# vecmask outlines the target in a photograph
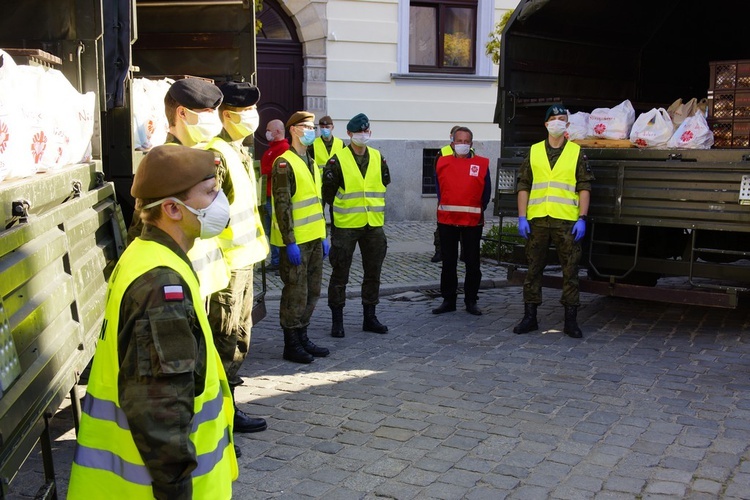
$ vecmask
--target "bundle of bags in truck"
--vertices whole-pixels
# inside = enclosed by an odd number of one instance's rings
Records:
[[[170,87],[174,80],[167,78],[159,80],[154,80],[146,78],[135,78],[132,82],[132,94],[133,110],[132,117],[133,145],[136,150],[148,150],[156,146],[164,144],[169,130],[169,126],[165,112],[164,99]]]
[[[597,139],[629,140],[638,147],[657,148],[709,149],[714,143],[713,133],[708,125],[705,115],[705,101],[699,101],[694,98],[684,104],[680,98],[667,109],[655,108],[636,117],[631,101],[627,100],[612,108],[596,108],[591,113],[581,112],[571,114],[569,118],[568,136],[570,140]]]
[[[95,93],[80,94],[70,83],[60,71],[37,66],[17,65],[8,54],[0,49],[0,182],[7,177],[27,177],[37,173],[57,169],[65,165],[88,161],[91,156],[91,138],[93,134],[95,118]]]

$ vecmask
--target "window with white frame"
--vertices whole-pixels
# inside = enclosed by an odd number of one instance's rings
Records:
[[[484,46],[494,25],[494,0],[399,0],[399,52],[398,71],[402,74],[465,75],[492,76],[492,62],[485,53]]]

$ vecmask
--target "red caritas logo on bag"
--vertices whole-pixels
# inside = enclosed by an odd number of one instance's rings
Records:
[[[686,143],[692,140],[694,136],[693,132],[690,130],[685,130],[681,136],[680,137],[680,141],[684,143]]]
[[[7,147],[8,139],[9,141],[9,136],[8,127],[6,123],[0,121],[0,153],[4,153]]]
[[[594,126],[594,132],[599,135],[603,134],[606,131],[607,127],[606,125],[602,123],[599,123]]]
[[[34,135],[31,146],[32,155],[34,159],[34,163],[38,163],[40,162],[46,148],[47,138],[42,130]]]

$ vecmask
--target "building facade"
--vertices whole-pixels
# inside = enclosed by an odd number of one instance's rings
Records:
[[[516,0],[265,0],[266,7],[259,18],[265,25],[259,36],[258,83],[265,97],[268,89],[278,92],[279,75],[292,74],[293,66],[285,73],[262,62],[280,60],[263,54],[270,44],[272,52],[281,46],[270,39],[277,35],[300,45],[301,80],[297,83],[301,106],[319,117],[330,114],[335,124],[334,135],[346,139],[346,122],[357,113],[365,113],[370,119],[372,133],[371,146],[380,150],[388,162],[392,177],[387,196],[387,220],[435,220],[435,197],[431,166],[435,151],[449,142],[449,131],[455,125],[468,126],[474,133],[476,154],[489,157],[493,166],[500,150],[500,130],[492,122],[497,92],[497,67],[485,53],[485,46],[497,21],[517,4]],[[276,112],[281,119],[280,106],[267,102],[269,109],[260,108],[262,126]],[[282,29],[273,30],[275,25],[284,25],[287,33]]]

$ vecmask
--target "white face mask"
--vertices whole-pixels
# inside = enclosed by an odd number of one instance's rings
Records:
[[[471,146],[470,144],[455,144],[455,152],[457,155],[464,156],[469,154]]]
[[[222,190],[219,190],[217,195],[208,207],[200,209],[196,209],[187,205],[179,199],[172,197],[165,198],[149,204],[143,208],[146,209],[156,206],[166,200],[170,200],[185,207],[189,211],[197,216],[201,226],[200,239],[208,239],[217,236],[227,227],[230,219],[230,205],[226,196]]]
[[[198,143],[207,142],[218,135],[222,129],[222,123],[216,111],[196,112],[189,109],[185,108],[187,112],[197,116],[198,120],[196,124],[192,125],[184,121],[187,133],[194,142]]]
[[[250,109],[239,112],[230,111],[231,114],[239,116],[240,120],[237,124],[234,120],[232,122],[238,133],[246,137],[254,133],[257,129],[259,125],[259,115],[256,109]]]
[[[274,139],[274,134],[270,131],[266,131],[266,136],[265,134],[266,139],[268,142],[272,142]]]
[[[546,127],[549,133],[553,137],[558,137],[562,136],[565,131],[567,127],[567,122],[559,120],[552,120],[546,123]]]
[[[357,146],[363,147],[367,144],[370,138],[371,134],[370,132],[360,132],[354,133],[351,137],[351,142]]]

